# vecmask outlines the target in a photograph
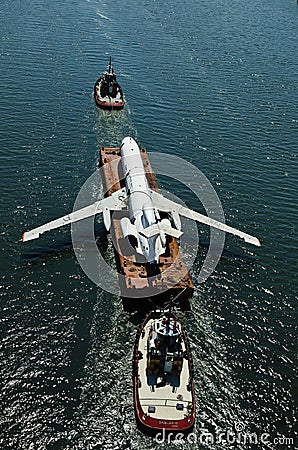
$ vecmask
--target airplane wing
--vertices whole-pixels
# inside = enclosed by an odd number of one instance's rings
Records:
[[[114,210],[119,210],[123,209],[126,205],[126,195],[125,188],[117,191],[110,196],[94,203],[88,206],[73,212],[67,215],[52,221],[34,229],[30,231],[23,233],[22,237],[22,241],[24,242],[35,239],[45,232],[53,229],[58,228],[63,226],[100,213],[105,209]]]
[[[155,191],[151,191],[151,196],[154,207],[162,211],[171,213],[172,209],[180,215],[194,220],[204,224],[226,232],[242,238],[247,242],[256,246],[261,246],[259,239],[255,237],[234,228],[210,218],[197,212],[187,208],[173,201],[167,199],[160,194]]]

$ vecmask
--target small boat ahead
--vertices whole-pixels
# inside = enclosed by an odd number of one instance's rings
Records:
[[[109,64],[107,70],[103,72],[102,76],[96,81],[94,88],[94,96],[97,106],[103,109],[110,110],[118,110],[124,108],[124,100],[122,90],[116,78],[116,74],[114,71],[110,57]]]
[[[165,432],[190,432],[193,427],[195,418],[195,400],[193,380],[193,363],[187,335],[177,316],[169,310],[167,312],[157,311],[149,313],[138,331],[134,348],[133,371],[134,397],[134,403],[136,419],[140,428],[152,434],[165,430]]]

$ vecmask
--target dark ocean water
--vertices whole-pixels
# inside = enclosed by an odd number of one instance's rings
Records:
[[[294,449],[296,356],[297,234],[298,48],[298,8],[295,0],[205,1],[115,0],[111,3],[100,0],[1,0],[0,90],[1,208],[1,304],[2,308],[1,407],[1,449],[137,449],[180,448]],[[123,312],[121,299],[98,289],[83,273],[73,253],[69,229],[55,231],[25,245],[20,242],[22,232],[71,211],[80,187],[96,168],[99,145],[119,145],[125,135],[132,135],[148,150],[175,154],[199,168],[211,181],[222,203],[228,223],[259,237],[264,245],[256,249],[228,236],[224,252],[216,270],[204,285],[196,283],[209,240],[208,231],[200,228],[201,247],[191,273],[196,286],[191,312],[183,318],[191,340],[196,370],[197,419],[194,436],[198,439],[206,429],[213,437],[226,432],[256,433],[257,444],[240,443],[227,446],[218,442],[206,444],[160,445],[138,431],[134,420],[130,361],[137,326]],[[126,97],[124,112],[113,114],[97,110],[92,96],[94,83],[107,64],[109,55],[113,57],[118,77]],[[195,208],[197,203],[190,192],[172,181],[163,180],[164,186]],[[108,261],[113,264],[112,244],[103,231],[100,241]],[[259,440],[265,432],[268,436],[263,443]]]

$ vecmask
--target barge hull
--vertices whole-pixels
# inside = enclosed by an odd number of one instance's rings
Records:
[[[143,264],[137,263],[133,252],[129,253],[129,249],[124,248],[123,242],[124,240],[120,225],[120,219],[129,213],[125,211],[119,211],[112,214],[110,231],[114,246],[115,257],[118,273],[120,274],[119,279],[121,294],[124,299],[154,297],[154,301],[158,303],[168,301],[172,296],[176,297],[179,293],[179,299],[182,309],[189,309],[189,304],[188,300],[193,294],[194,287],[187,268],[184,263],[180,253],[178,244],[175,238],[170,238],[167,247],[166,253],[160,257],[160,263],[155,267],[145,262]],[[120,148],[100,147],[100,166],[102,169],[102,177],[105,196],[109,196],[124,186],[124,181],[121,173],[120,154]],[[147,179],[150,189],[158,191],[158,187],[156,179],[151,167],[150,161],[147,153],[145,149],[141,149],[141,154],[143,161]]]

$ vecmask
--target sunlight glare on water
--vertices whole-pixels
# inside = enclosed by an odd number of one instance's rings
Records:
[[[191,274],[196,288],[190,312],[182,316],[194,351],[197,416],[194,434],[198,439],[204,430],[214,437],[240,426],[242,431],[269,436],[268,441],[251,447],[259,450],[295,448],[280,442],[294,437],[295,303],[297,288],[297,86],[297,29],[298,9],[295,2],[189,1],[139,1],[67,0],[60,2],[3,0],[0,11],[2,28],[0,101],[1,169],[1,242],[2,360],[1,370],[3,411],[0,444],[2,449],[158,449],[161,445],[138,431],[133,411],[131,361],[137,325],[123,310],[122,299],[101,291],[85,276],[74,256],[69,228],[57,230],[26,244],[20,243],[21,233],[70,212],[80,188],[97,167],[100,146],[119,146],[124,136],[130,135],[149,151],[171,153],[187,160],[204,173],[215,188],[224,209],[227,223],[261,238],[262,247],[257,250],[228,235],[220,264],[207,282],[199,285],[198,275],[208,248],[209,231],[199,225],[200,247]],[[113,113],[97,110],[93,98],[93,86],[111,54],[127,103],[123,112]],[[160,186],[172,192],[194,209],[199,208],[191,191],[172,180],[160,179]],[[100,222],[98,241],[100,249],[111,266],[115,265],[112,243]],[[215,439],[207,448],[218,450],[224,448]],[[185,442],[183,449],[200,448]],[[237,448],[245,450],[247,446],[239,442]]]

